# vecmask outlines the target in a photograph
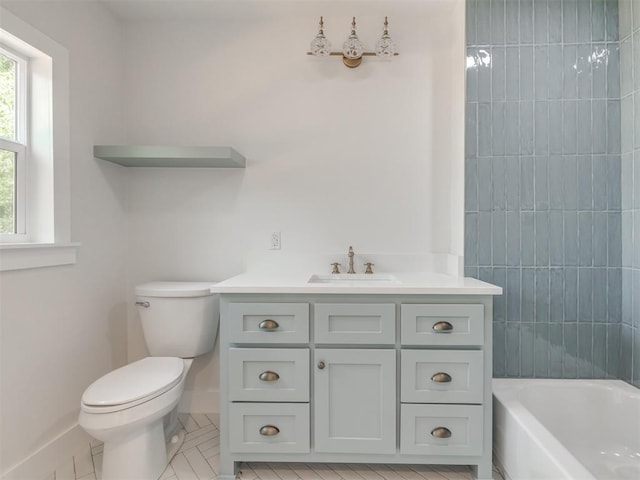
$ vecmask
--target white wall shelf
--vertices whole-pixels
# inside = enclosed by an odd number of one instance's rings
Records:
[[[196,146],[181,147],[177,146],[132,146],[110,145],[94,145],[94,157],[127,167],[172,167],[195,168],[244,168],[246,164],[246,158],[230,147]]]

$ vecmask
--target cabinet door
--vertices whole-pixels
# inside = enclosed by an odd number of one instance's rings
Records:
[[[314,377],[314,402],[315,450],[319,452],[346,453],[395,453],[396,449],[396,350],[362,349],[316,349],[315,354]]]

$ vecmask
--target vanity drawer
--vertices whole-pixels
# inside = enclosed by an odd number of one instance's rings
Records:
[[[480,304],[402,304],[401,309],[401,345],[467,346],[472,345],[482,346],[484,342],[484,306]]]
[[[401,350],[401,401],[412,403],[472,403],[481,404],[483,399],[483,351],[455,350]]]
[[[304,344],[309,342],[309,303],[229,303],[227,312],[229,339],[229,343],[264,344]]]
[[[261,401],[265,402],[278,401],[305,402],[309,401],[309,349],[302,349],[256,348],[252,349],[232,348],[229,351],[229,400],[234,401]]]
[[[418,455],[481,455],[483,450],[483,407],[478,405],[429,405],[401,404],[401,430],[400,453]]]
[[[247,453],[308,453],[310,449],[310,427],[309,404],[301,403],[231,403],[229,407],[229,421],[230,451],[234,453],[242,452]]]
[[[322,304],[314,304],[314,326],[315,344],[370,344],[381,345],[386,344],[393,345],[395,341],[395,304]]]

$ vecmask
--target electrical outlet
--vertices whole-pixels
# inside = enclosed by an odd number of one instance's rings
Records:
[[[276,232],[272,232],[270,240],[270,250],[280,250],[281,248],[281,232],[277,231]]]

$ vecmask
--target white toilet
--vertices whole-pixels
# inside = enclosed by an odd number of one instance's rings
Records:
[[[177,282],[152,282],[136,286],[136,301],[147,346],[151,356],[122,367],[103,376],[88,387],[82,397],[79,424],[93,437],[104,442],[102,480],[153,480],[160,476],[184,439],[184,434],[175,435],[177,424],[177,409],[184,387],[185,379],[194,357],[211,351],[214,347],[219,320],[219,297],[210,293],[211,283]]]

